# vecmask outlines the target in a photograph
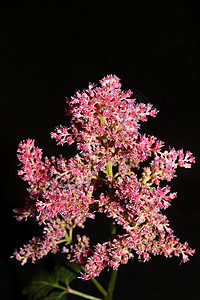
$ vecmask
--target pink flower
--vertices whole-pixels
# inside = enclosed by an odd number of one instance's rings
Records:
[[[30,217],[34,218],[43,228],[43,238],[34,238],[25,245],[19,251],[15,251],[14,256],[24,264],[30,259],[34,262],[51,252],[56,253],[59,249],[59,245],[64,243],[63,250],[69,260],[85,267],[85,272],[80,276],[85,280],[96,277],[106,268],[116,269],[122,264],[126,264],[134,256],[143,261],[149,261],[152,255],[163,255],[167,257],[182,255],[182,261],[186,262],[194,252],[186,243],[182,244],[174,235],[167,218],[162,212],[171,205],[171,201],[176,197],[176,193],[171,191],[170,186],[165,184],[174,178],[178,167],[190,168],[195,161],[192,153],[188,151],[184,154],[183,150],[176,150],[172,148],[163,150],[164,143],[153,136],[140,133],[140,122],[147,121],[149,116],[155,117],[158,111],[150,104],[136,103],[136,99],[131,99],[132,91],[122,91],[120,81],[115,75],[110,75],[100,80],[100,87],[90,83],[88,88],[82,92],[78,91],[71,99],[67,99],[68,114],[71,118],[71,123],[69,127],[59,125],[51,135],[60,145],[76,143],[79,154],[67,160],[64,156],[50,158],[42,158],[42,150],[35,146],[34,140],[29,139],[19,144],[18,157],[22,168],[17,173],[29,184],[28,193],[24,207],[15,210],[18,221]],[[94,219],[97,213],[101,213],[121,228],[122,234],[113,234],[109,240],[95,245],[90,244],[89,237],[78,234],[75,242],[73,238],[73,228],[84,228],[87,218]]]

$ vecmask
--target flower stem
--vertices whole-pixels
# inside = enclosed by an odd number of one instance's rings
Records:
[[[113,270],[111,276],[109,284],[108,289],[107,295],[105,296],[105,300],[111,300],[113,299],[113,295],[116,282],[118,270]]]
[[[102,295],[106,296],[107,294],[107,292],[103,287],[95,278],[92,278],[90,279],[91,281],[102,294]],[[85,270],[85,267],[83,266],[81,266],[82,270],[86,271]]]
[[[61,240],[60,240],[54,243],[56,244],[56,245],[61,243],[68,242],[68,240],[67,239],[63,239]]]
[[[107,175],[110,175],[108,176],[113,177],[112,164],[113,163],[109,160],[107,163],[106,167],[106,171]]]
[[[94,278],[92,278],[91,281],[103,295],[106,296],[107,294],[106,290],[105,290],[99,282]]]
[[[68,293],[70,293],[81,297],[86,299],[95,300],[101,300],[103,299],[99,298],[83,293],[76,290],[74,290],[69,287],[68,289]]]
[[[69,232],[69,237],[70,241],[72,241],[73,229],[73,227],[70,227]]]
[[[116,282],[118,270],[113,270],[111,274],[111,276],[110,281],[108,286],[107,295],[105,296],[105,300],[112,300]],[[116,235],[116,224],[112,219],[110,222],[110,230],[111,238],[113,239]]]
[[[111,237],[114,237],[116,234],[116,223],[112,220],[110,220],[110,231]]]

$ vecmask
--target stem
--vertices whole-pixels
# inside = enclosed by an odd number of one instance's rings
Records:
[[[92,278],[90,279],[91,281],[101,293],[105,296],[107,295],[107,292],[103,287],[95,278]],[[83,266],[81,266],[82,270],[86,271],[85,270],[85,267]]]
[[[66,287],[63,286],[59,284],[54,283],[56,284],[53,283],[53,284],[50,285],[53,286],[55,288],[57,288],[65,291],[66,294]],[[41,280],[41,282],[42,282],[42,281]]]
[[[64,242],[68,242],[68,240],[67,239],[63,239],[54,243],[56,244],[56,245]]]
[[[71,244],[71,241],[69,236],[66,230],[65,235],[65,239],[66,239],[68,244]]]
[[[68,289],[68,293],[70,293],[81,297],[84,298],[92,300],[103,300],[100,298],[98,298],[84,293],[74,290],[69,287]]]
[[[113,270],[111,276],[110,281],[108,286],[107,295],[105,296],[105,300],[112,300],[116,282],[118,270]],[[116,224],[112,219],[110,222],[110,230],[111,238],[113,239],[116,235]]]
[[[105,290],[99,282],[94,278],[92,278],[91,281],[103,295],[106,296],[107,294],[106,290]]]
[[[106,167],[106,171],[107,175],[111,176],[112,177],[113,177],[112,164],[113,163],[109,160],[107,163]]]
[[[108,288],[108,292],[105,298],[105,300],[112,300],[113,298],[113,294],[116,282],[118,270],[113,270],[111,276]]]
[[[116,234],[116,224],[112,219],[110,222],[110,231],[111,237],[114,237]]]
[[[72,241],[73,229],[73,227],[70,227],[69,232],[69,237],[70,241]]]

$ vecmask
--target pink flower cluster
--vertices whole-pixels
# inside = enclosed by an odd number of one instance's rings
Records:
[[[43,237],[33,239],[19,251],[15,251],[14,256],[24,264],[29,257],[34,262],[50,252],[56,253],[59,249],[59,244],[65,244],[62,248],[68,259],[85,267],[85,273],[81,275],[84,280],[98,276],[105,267],[117,269],[120,264],[125,264],[136,255],[143,261],[148,261],[151,255],[163,255],[167,257],[182,255],[182,261],[186,262],[189,255],[193,255],[194,251],[188,247],[187,243],[181,244],[178,238],[174,236],[168,220],[162,211],[170,206],[170,201],[176,197],[176,193],[170,191],[170,186],[164,184],[176,176],[176,167],[190,168],[194,160],[191,152],[176,151],[175,149],[163,150],[164,143],[153,136],[146,135],[139,132],[141,122],[147,121],[148,116],[156,117],[157,112],[151,104],[136,103],[136,99],[131,99],[132,91],[125,92],[121,90],[121,84],[116,76],[110,75],[100,80],[100,87],[91,84],[82,93],[78,91],[72,98],[67,100],[67,111],[71,118],[71,127],[58,126],[51,135],[60,145],[76,143],[79,154],[69,159],[62,157],[42,158],[42,150],[34,146],[34,141],[29,139],[19,144],[18,157],[21,164],[19,175],[29,184],[28,195],[24,207],[15,210],[18,220],[26,219],[30,216],[43,226]],[[123,234],[114,233],[108,241],[102,244],[91,245],[89,237],[77,235],[77,242],[73,237],[73,228],[78,227],[84,228],[87,218],[95,218],[96,213],[105,214],[110,221],[122,228]],[[150,163],[144,167],[139,165],[150,158]]]

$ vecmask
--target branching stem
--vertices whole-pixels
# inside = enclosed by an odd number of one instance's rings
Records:
[[[86,299],[95,300],[101,300],[103,299],[99,298],[86,294],[70,288],[69,286],[68,291],[68,293],[76,295]]]

